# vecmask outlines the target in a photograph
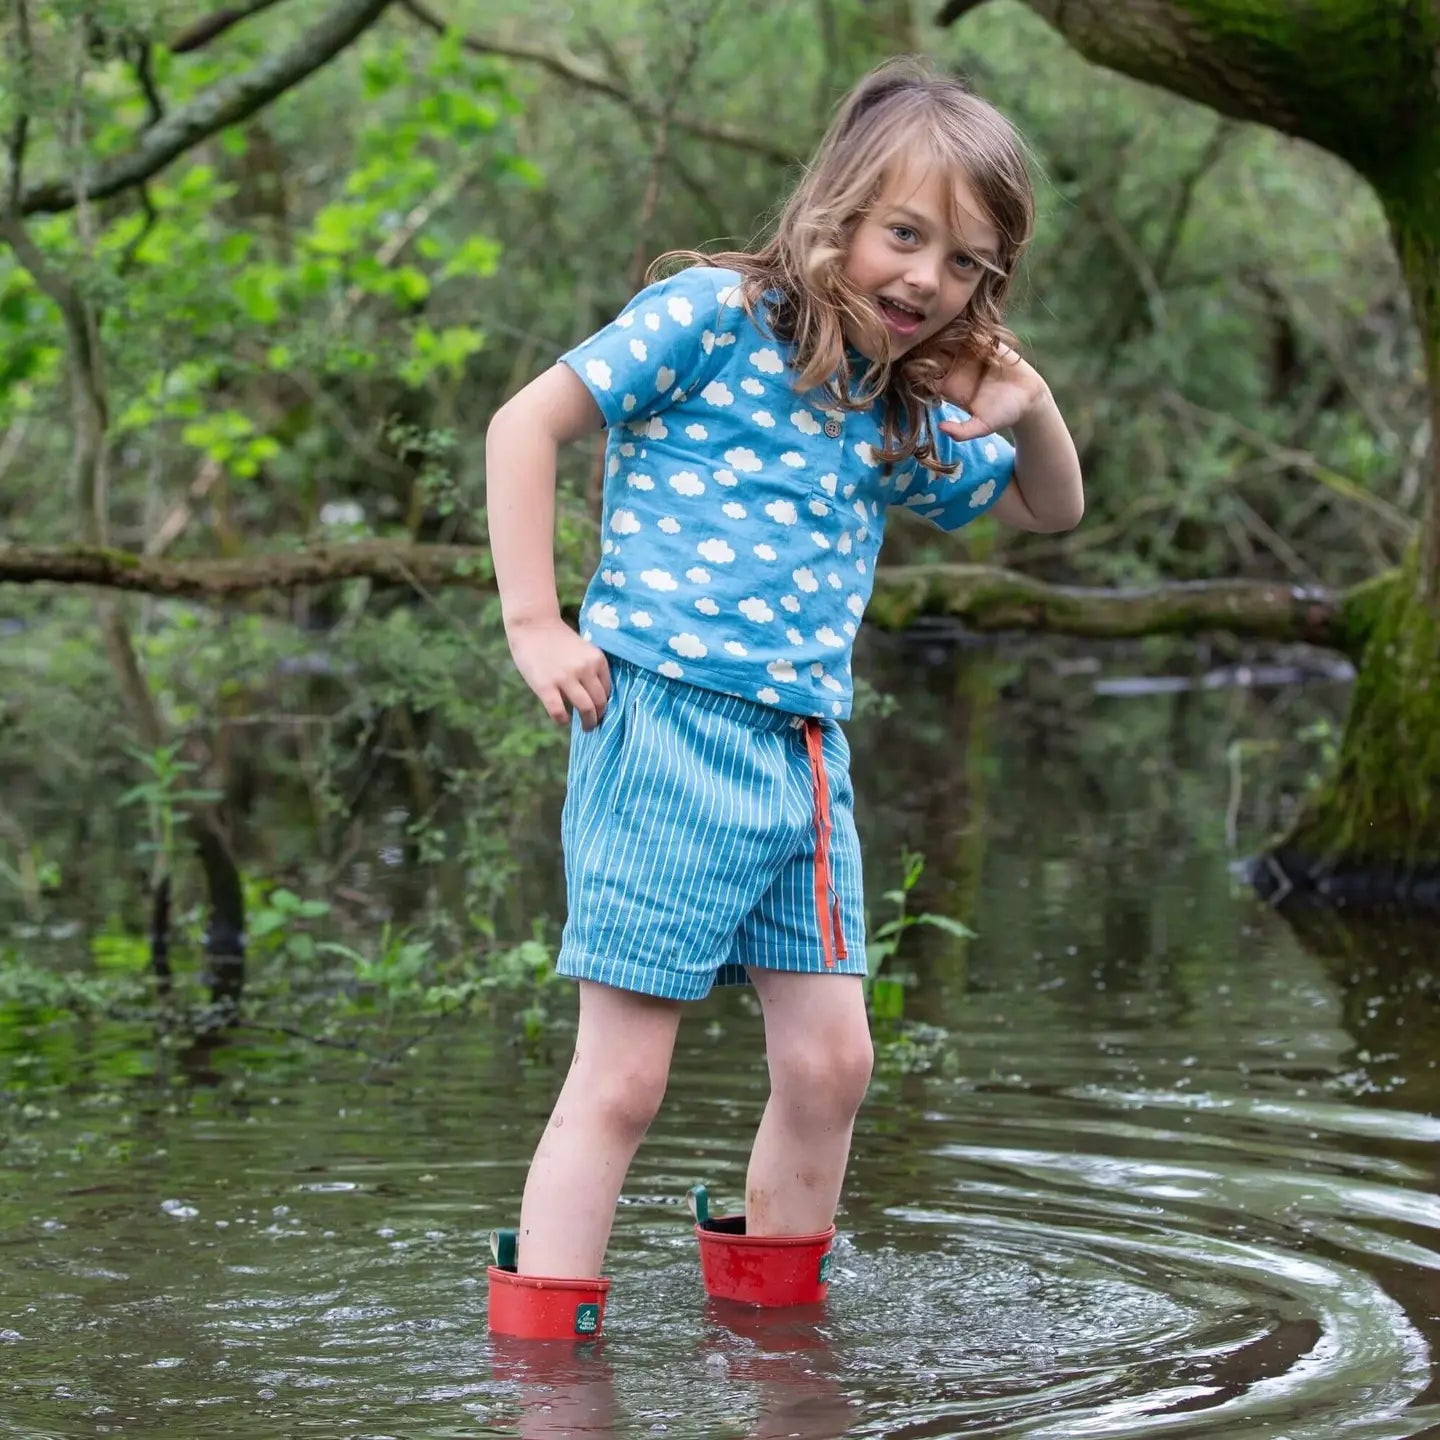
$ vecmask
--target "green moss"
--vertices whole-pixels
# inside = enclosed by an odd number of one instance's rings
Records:
[[[1315,795],[1283,845],[1331,866],[1355,863],[1429,868],[1440,864],[1440,616],[1419,597],[1413,558],[1403,572],[1373,597],[1377,602],[1370,637],[1362,656],[1336,773]]]
[[[124,549],[83,544],[77,544],[58,548],[57,554],[72,556],[77,559],[96,559],[115,570],[137,570],[144,562],[144,557],[134,552]]]
[[[1400,571],[1392,570],[1354,586],[1342,596],[1339,609],[1337,643],[1345,654],[1360,661],[1398,585],[1405,583]]]

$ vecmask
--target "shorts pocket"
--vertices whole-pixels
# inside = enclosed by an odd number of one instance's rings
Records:
[[[615,741],[616,753],[609,802],[612,815],[625,816],[637,810],[644,797],[647,779],[654,780],[647,763],[648,743],[655,722],[646,702],[654,703],[654,697],[631,689],[624,695],[621,710],[621,729]]]

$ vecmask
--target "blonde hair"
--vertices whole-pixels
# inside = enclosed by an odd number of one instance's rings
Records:
[[[1003,307],[1020,257],[1033,234],[1034,202],[1025,147],[1009,122],[958,78],[937,73],[921,59],[903,57],[883,64],[860,81],[843,100],[802,179],[782,209],[770,239],[755,250],[711,253],[670,251],[651,266],[652,277],[682,262],[735,269],[743,276],[741,296],[752,319],[762,306],[777,337],[792,345],[799,392],[824,386],[834,406],[857,411],[883,398],[886,447],[877,458],[893,464],[913,456],[922,466],[942,470],[926,418],[947,373],[967,359],[989,364],[999,343],[1019,348],[1003,321]],[[843,272],[852,236],[898,168],[918,160],[964,181],[1000,238],[994,261],[979,259],[983,275],[964,311],[951,324],[895,361],[870,360],[852,399],[846,332],[859,338],[870,355],[887,356],[887,332],[867,300]]]

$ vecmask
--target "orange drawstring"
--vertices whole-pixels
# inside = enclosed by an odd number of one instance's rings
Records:
[[[826,968],[834,968],[837,959],[848,958],[841,922],[839,900],[831,882],[829,843],[831,827],[828,778],[823,757],[823,731],[818,718],[805,717],[805,732],[811,772],[814,820],[816,837],[815,862],[815,897]]]

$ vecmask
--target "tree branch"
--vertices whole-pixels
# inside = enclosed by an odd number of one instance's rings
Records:
[[[1022,630],[1098,638],[1127,638],[1155,634],[1194,634],[1218,630],[1249,638],[1314,643],[1353,654],[1357,622],[1350,603],[1360,593],[1239,580],[1201,581],[1122,590],[1053,585],[997,566],[952,565],[880,567],[867,619],[882,629],[903,629],[923,615],[958,618],[977,631]],[[414,588],[462,586],[488,591],[492,585],[488,550],[478,546],[451,546],[372,541],[221,560],[163,561],[122,551],[83,546],[56,548],[0,547],[0,584],[62,583],[91,585],[214,603],[265,590],[281,590],[358,578]]]
[[[265,57],[243,75],[225,77],[145,130],[133,149],[93,167],[78,186],[70,180],[53,180],[26,187],[22,193],[21,214],[58,213],[74,208],[81,189],[88,200],[100,200],[119,194],[153,177],[171,161],[211,135],[250,116],[319,69],[379,19],[392,0],[336,0],[330,11],[307,33],[279,55]]]
[[[943,616],[963,620],[970,628],[984,632],[1017,630],[1113,639],[1162,634],[1191,635],[1217,630],[1249,638],[1312,643],[1350,652],[1353,642],[1346,610],[1349,593],[1246,580],[1223,580],[1171,583],[1143,588],[1108,589],[1055,585],[995,566],[949,565],[879,567],[867,620],[883,629],[903,629],[922,616]]]
[[[1305,5],[1273,0],[1023,0],[1087,59],[1213,107],[1224,114],[1270,126],[1322,146],[1378,184],[1387,176],[1415,177],[1429,156],[1440,107],[1440,87],[1435,84],[1433,22],[1418,20],[1414,0],[1335,0]],[[947,24],[974,4],[947,4],[939,20]],[[1421,184],[1433,184],[1428,168]]]
[[[942,28],[949,26],[985,2],[985,0],[948,0],[937,15],[935,21],[936,25]]]
[[[248,0],[245,4],[232,5],[195,21],[170,41],[168,47],[172,53],[181,54],[200,49],[236,24],[279,3],[284,0]]]
[[[661,118],[659,109],[639,99],[622,84],[569,52],[512,41],[507,42],[466,34],[461,42],[471,53],[493,55],[539,65],[567,83],[608,95],[626,106],[638,117],[652,124]],[[762,156],[784,166],[795,162],[798,154],[796,148],[723,124],[675,115],[669,122],[673,127],[698,137]],[[402,9],[435,33],[444,33],[448,25],[422,0],[399,0]]]

